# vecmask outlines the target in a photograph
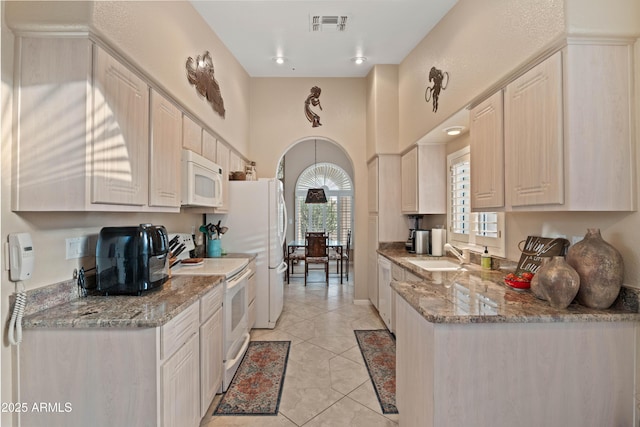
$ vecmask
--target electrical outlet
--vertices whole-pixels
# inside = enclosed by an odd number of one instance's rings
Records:
[[[66,260],[80,258],[88,256],[89,246],[88,242],[89,240],[87,236],[80,237],[66,238],[65,242],[66,244]]]

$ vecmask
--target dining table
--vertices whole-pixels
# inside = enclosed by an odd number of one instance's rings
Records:
[[[343,252],[344,245],[338,240],[327,240],[327,249],[334,249],[340,261],[338,265],[339,267],[340,283],[343,284]],[[291,240],[287,245],[287,255],[288,257],[295,253],[297,249],[302,248],[306,248],[306,240]]]

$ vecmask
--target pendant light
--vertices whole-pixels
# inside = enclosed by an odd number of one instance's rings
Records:
[[[314,204],[327,203],[327,199],[323,188],[309,188],[307,194],[306,198],[305,203],[310,204]],[[314,170],[316,177],[316,184],[317,182],[317,142],[318,141],[314,140]]]

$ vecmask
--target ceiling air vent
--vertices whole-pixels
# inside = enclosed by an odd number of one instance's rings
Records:
[[[349,16],[343,15],[310,15],[310,32],[324,32],[329,31],[333,32],[338,31],[346,31],[346,24]]]

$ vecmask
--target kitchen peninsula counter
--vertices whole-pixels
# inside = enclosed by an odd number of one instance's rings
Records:
[[[507,271],[485,271],[474,265],[466,266],[467,271],[428,272],[407,261],[411,258],[429,258],[397,249],[380,249],[378,253],[419,278],[418,281],[391,281],[395,291],[396,377],[396,399],[402,427],[517,426],[526,427],[551,426],[626,426],[637,424],[635,403],[637,395],[635,365],[639,314],[634,312],[615,309],[593,310],[574,303],[565,310],[554,309],[545,301],[537,300],[530,291],[515,291],[502,283]]]
[[[593,309],[574,303],[565,309],[552,308],[548,302],[537,299],[530,290],[516,290],[509,287],[504,283],[504,277],[508,272],[497,270],[486,271],[474,264],[464,264],[465,271],[453,271],[429,272],[411,263],[408,259],[439,259],[443,258],[412,254],[400,249],[381,249],[378,253],[401,267],[424,279],[420,282],[392,282],[392,288],[430,323],[537,323],[560,322],[599,322],[640,321],[640,313],[611,308],[606,310]],[[456,258],[447,258],[456,262]]]
[[[161,326],[168,322],[214,288],[222,284],[225,279],[221,274],[217,276],[173,276],[158,289],[145,291],[139,296],[122,295],[110,296],[89,296],[70,300],[23,317],[23,329],[42,328],[151,328]]]

